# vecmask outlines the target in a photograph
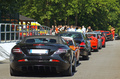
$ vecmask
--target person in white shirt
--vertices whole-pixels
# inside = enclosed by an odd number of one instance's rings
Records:
[[[68,31],[75,32],[76,31],[75,26],[74,28],[72,24],[71,27]]]
[[[83,33],[86,33],[86,29],[83,25],[82,28]]]
[[[81,28],[80,26],[76,31],[76,32],[80,32],[83,33],[82,29]]]

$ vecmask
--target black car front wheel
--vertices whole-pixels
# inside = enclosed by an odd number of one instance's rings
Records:
[[[105,48],[106,47],[106,43],[104,43],[103,47]]]

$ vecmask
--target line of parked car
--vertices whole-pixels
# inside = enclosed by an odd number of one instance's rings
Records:
[[[79,57],[81,56],[83,60],[89,60],[89,55],[93,54],[90,52],[93,51],[100,51],[98,50],[103,48],[101,47],[106,47],[106,41],[109,40],[113,40],[113,36],[112,35],[109,31],[104,31],[98,30],[96,31],[90,32],[83,34],[79,32],[62,32],[55,35],[49,35],[31,36],[25,37],[21,42],[17,42],[17,44],[12,48],[10,56],[10,72],[11,76],[14,76],[23,75],[26,73],[31,73],[29,72],[36,73],[44,73],[42,72],[49,73],[61,73],[64,75],[68,76],[72,76],[74,71],[76,71],[76,67],[79,63]]]

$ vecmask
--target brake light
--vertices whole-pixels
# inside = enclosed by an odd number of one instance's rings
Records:
[[[85,44],[86,43],[82,42],[81,41],[80,46],[84,46]]]
[[[14,53],[17,53],[22,54],[22,52],[20,48],[15,48],[11,51]]]
[[[82,42],[80,44],[80,49],[84,49],[85,48],[85,44],[86,43]]]
[[[33,44],[33,46],[44,46],[44,44]]]
[[[80,47],[80,49],[84,49],[84,47]]]
[[[67,50],[62,48],[59,48],[58,50],[53,53],[56,54],[67,53]]]
[[[58,60],[54,59],[50,59],[51,62],[61,62]]]
[[[20,59],[22,60],[18,60],[18,62],[25,62],[25,59]]]

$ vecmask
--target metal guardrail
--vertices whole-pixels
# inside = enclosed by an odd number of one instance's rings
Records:
[[[25,36],[40,35],[49,35],[50,34],[50,30],[51,28],[46,26],[42,26],[30,25],[26,25],[12,24],[0,23],[0,43],[13,42],[19,41],[25,37]]]

